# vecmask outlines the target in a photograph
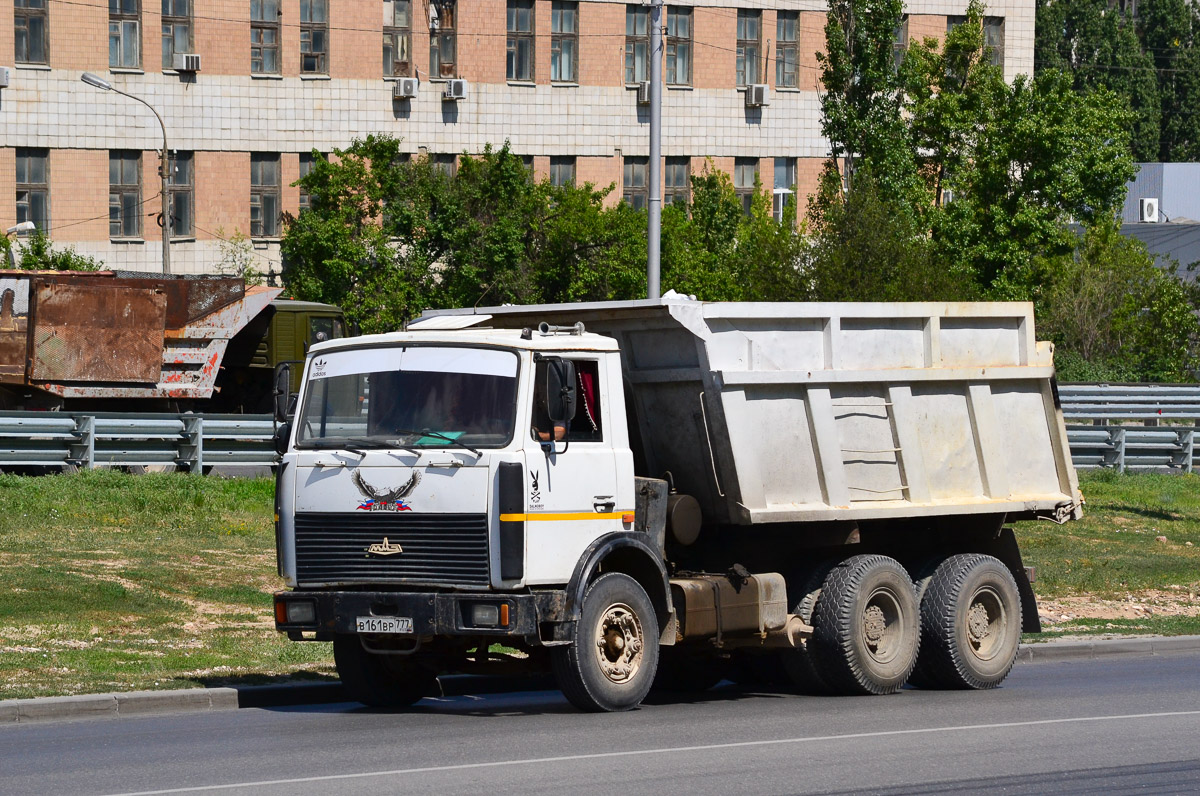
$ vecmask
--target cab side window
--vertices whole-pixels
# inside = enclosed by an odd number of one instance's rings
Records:
[[[603,442],[603,421],[600,392],[599,365],[597,360],[572,359],[576,373],[576,411],[565,438],[571,442]],[[548,441],[554,432],[546,407],[546,362],[538,362],[535,369],[533,425],[531,433],[533,438],[540,441]]]

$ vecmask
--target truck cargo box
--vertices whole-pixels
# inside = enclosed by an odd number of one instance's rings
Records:
[[[1080,499],[1055,388],[1052,345],[1035,340],[1032,303],[717,303],[664,299],[637,301],[428,311],[412,328],[459,328],[473,325],[512,328],[576,324],[618,339],[630,409],[631,438],[641,474],[657,477],[669,471],[678,490],[698,498],[707,522],[747,524],[834,520],[862,520],[987,513],[1066,519],[1079,514]]]

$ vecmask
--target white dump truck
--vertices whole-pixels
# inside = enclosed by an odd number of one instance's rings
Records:
[[[1058,401],[1050,345],[1034,338],[1032,305],[1024,303],[714,303],[666,300],[431,311],[403,331],[312,345],[295,401],[281,394],[276,515],[279,570],[290,589],[275,595],[276,628],[296,640],[332,641],[338,671],[351,697],[372,706],[405,706],[428,694],[437,674],[521,665],[550,667],[568,700],[585,711],[635,708],[653,686],[704,689],[726,676],[776,676],[807,692],[889,694],[908,682],[930,688],[989,688],[1001,683],[1014,663],[1021,631],[1039,630],[1033,592],[1009,521],[1038,518],[1061,523],[1080,516],[1081,502]]]

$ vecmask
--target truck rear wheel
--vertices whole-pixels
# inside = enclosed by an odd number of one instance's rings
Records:
[[[591,712],[607,712],[627,710],[637,707],[647,695],[653,682],[659,659],[659,629],[653,606],[644,589],[632,578],[621,573],[606,573],[590,584],[584,597],[581,614],[572,644],[552,648],[552,667],[560,689],[575,708]]]
[[[916,663],[919,640],[919,612],[910,578],[904,568],[893,559],[880,555],[857,555],[844,561],[832,569],[824,582],[814,613],[814,634],[810,642],[810,650],[815,655],[820,676],[835,692],[850,694],[885,694],[897,692],[908,678]]]
[[[434,672],[422,666],[410,655],[388,655],[370,652],[364,648],[358,635],[339,634],[334,638],[333,647],[335,663],[340,678],[349,697],[370,707],[393,708],[409,706],[431,693],[436,679]]]
[[[939,565],[930,580],[921,602],[921,647],[918,683],[923,687],[959,689],[986,689],[996,687],[1005,679],[1015,662],[1020,640],[1022,612],[1019,591],[1012,574],[1004,564],[994,557],[980,554],[952,555]]]

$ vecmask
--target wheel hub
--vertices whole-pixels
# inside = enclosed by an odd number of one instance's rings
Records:
[[[595,647],[600,669],[611,682],[618,683],[627,682],[635,676],[642,663],[644,645],[642,627],[635,613],[626,604],[614,604],[605,611],[597,624],[595,639]]]
[[[861,613],[859,635],[867,653],[876,661],[886,664],[896,657],[903,649],[903,634],[901,630],[902,616],[903,611],[895,594],[887,588],[879,588],[870,594]]]
[[[968,628],[972,641],[979,643],[988,637],[990,633],[990,625],[988,613],[986,606],[979,602],[976,602],[970,606],[968,617]]]
[[[883,636],[886,627],[886,619],[883,611],[879,606],[872,605],[864,612],[864,633],[867,640],[871,644],[876,646]]]

